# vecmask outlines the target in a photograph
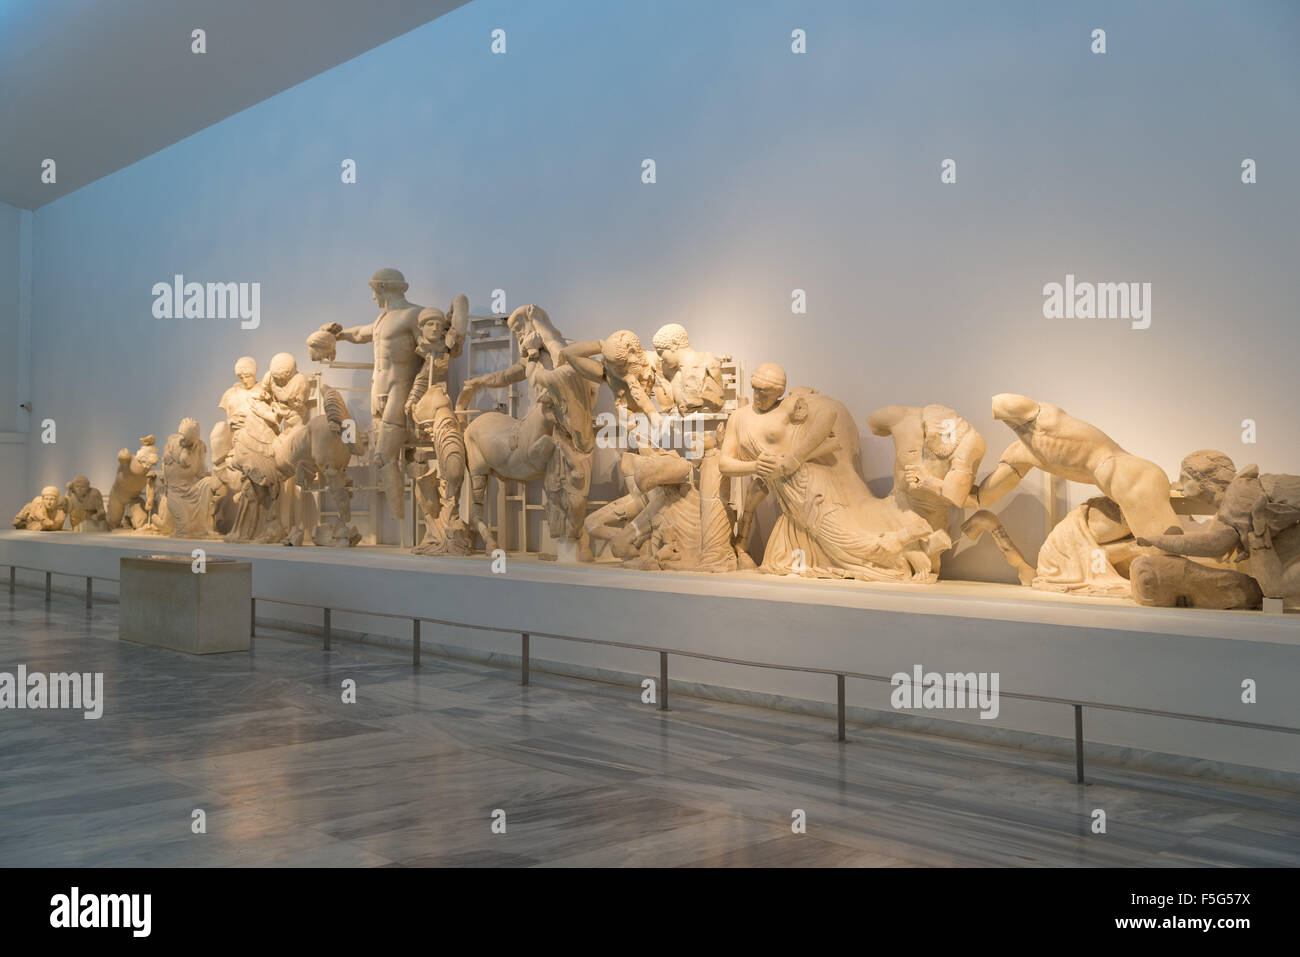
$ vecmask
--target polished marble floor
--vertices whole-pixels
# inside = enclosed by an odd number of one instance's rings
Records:
[[[666,715],[643,703],[636,689],[535,673],[527,689],[514,671],[426,656],[418,671],[397,651],[338,643],[326,654],[308,637],[260,631],[252,653],[197,658],[117,641],[117,606],[105,603],[88,613],[76,599],[20,589],[17,596],[0,595],[0,670],[104,672],[106,700],[103,718],[85,721],[80,712],[0,710],[0,865],[152,866],[222,865],[787,866],[1171,866],[1300,865],[1300,799],[1297,794],[1093,765],[1085,789],[1073,784],[1073,762],[1049,755],[890,730],[850,726],[848,744],[833,741],[833,721],[674,695]],[[1092,834],[1093,809],[1106,811],[1106,834]],[[806,812],[806,834],[791,831],[794,810]],[[356,703],[342,702],[345,678],[356,681]],[[204,811],[207,833],[192,833],[194,810]],[[496,811],[504,811],[505,834],[491,829]]]

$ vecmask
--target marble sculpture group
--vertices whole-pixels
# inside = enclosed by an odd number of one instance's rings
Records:
[[[568,342],[539,305],[520,306],[505,320],[520,357],[506,368],[467,379],[454,401],[448,390],[451,360],[461,355],[469,330],[469,300],[458,295],[445,310],[408,302],[406,279],[396,269],[380,269],[369,282],[380,315],[366,325],[325,324],[306,338],[312,362],[334,362],[339,342],[371,346],[371,432],[358,431],[338,390],[304,375],[290,353],[277,354],[260,380],[254,358],[240,357],[206,445],[197,419],[184,418],[160,450],[152,434],[121,450],[107,499],[81,474],[60,490],[50,485],[17,513],[13,527],[33,531],[128,532],[244,542],[354,546],[363,537],[351,521],[350,462],[369,456],[392,518],[402,519],[407,479],[425,521],[416,554],[465,556],[498,548],[485,513],[490,478],[542,482],[547,527],[561,561],[619,560],[627,567],[725,573],[755,568],[768,574],[890,582],[934,583],[954,538],[990,536],[1025,586],[1062,593],[1127,598],[1149,605],[1243,608],[1300,595],[1300,477],[1236,467],[1222,451],[1199,450],[1186,457],[1176,486],[1158,464],[1128,452],[1098,428],[1045,401],[1009,393],[992,396],[992,412],[1015,436],[981,480],[986,441],[957,411],[942,405],[881,407],[866,419],[871,434],[892,439],[895,455],[893,490],[878,498],[863,480],[857,423],[846,405],[807,386],[789,386],[783,367],[766,361],[752,370],[752,402],[728,402],[720,357],[694,348],[686,329],[674,322],[657,330],[648,351],[634,332],[621,329],[600,340]],[[990,507],[1035,470],[1096,488],[1100,493],[1068,513],[1050,532],[1031,565]],[[607,387],[620,422],[629,423],[618,472],[624,494],[599,508],[588,508],[597,443],[596,404]],[[533,400],[524,417],[469,409],[479,389],[524,387]],[[690,455],[659,442],[666,423],[689,419],[697,427]],[[761,548],[753,541],[756,509],[767,499],[775,504],[775,521]],[[1173,509],[1174,496],[1200,504],[1213,518],[1184,526]],[[327,520],[312,508],[311,489],[323,489],[333,505]],[[743,483],[738,514],[727,491],[727,478]]]

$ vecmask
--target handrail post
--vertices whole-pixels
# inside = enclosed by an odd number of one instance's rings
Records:
[[[1081,785],[1085,784],[1084,775],[1084,751],[1083,728],[1083,706],[1077,704],[1073,706],[1074,710],[1076,765],[1076,783]]]
[[[323,609],[323,650],[328,651],[331,649],[331,611],[328,607]]]
[[[16,585],[16,566],[10,564],[9,573],[9,593],[12,597],[15,593]]]
[[[413,629],[412,633],[413,645],[413,667],[419,667],[421,663],[421,623],[419,618],[412,618]]]
[[[86,576],[86,608],[89,609],[93,608],[93,576]]]
[[[521,635],[521,686],[529,686],[530,682],[530,634],[524,631]]]
[[[256,598],[250,598],[250,638],[255,637],[256,619]]]
[[[668,711],[668,653],[665,651],[659,651],[660,665],[660,675],[659,706],[658,710],[663,711]]]
[[[837,741],[842,742],[846,741],[846,730],[845,725],[846,713],[845,674],[836,674],[837,690],[837,718],[838,728]]]
[[[44,599],[45,603],[51,603],[52,579],[52,572],[46,570],[45,575],[45,592]]]

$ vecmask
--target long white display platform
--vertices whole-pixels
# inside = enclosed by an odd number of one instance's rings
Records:
[[[334,549],[194,542],[119,534],[0,532],[0,562],[116,579],[119,557],[205,548],[208,555],[252,560],[255,595],[332,606],[423,616],[504,629],[499,633],[424,624],[425,646],[504,661],[518,660],[521,632],[565,634],[780,664],[888,675],[900,672],[998,673],[1000,691],[1100,702],[1300,728],[1300,615],[1147,608],[1114,599],[1071,598],[995,583],[943,582],[929,587],[779,578],[751,572],[728,575],[632,571],[613,566],[561,566],[528,556],[508,557],[505,574],[495,574],[488,558],[426,558],[385,547]],[[1085,708],[1085,737],[1092,751],[1111,760],[1256,780],[1288,787],[1300,786],[1300,735]],[[996,720],[981,719],[978,710],[896,710],[887,684],[849,678],[845,692],[851,720],[870,720],[1064,751],[1074,739],[1073,711],[1069,706],[1002,698]],[[831,715],[836,698],[835,678],[675,657],[669,674],[675,690]],[[628,693],[639,695],[641,678],[658,678],[658,654],[533,637],[534,667],[634,683]],[[411,622],[335,613],[330,624],[335,633],[410,641]],[[319,628],[320,611],[258,602],[258,619]],[[54,583],[80,595],[85,584],[56,578]],[[1243,702],[1243,683],[1254,683],[1256,704]],[[19,573],[22,582],[43,585],[43,575]],[[96,584],[98,593],[113,594],[113,585]]]

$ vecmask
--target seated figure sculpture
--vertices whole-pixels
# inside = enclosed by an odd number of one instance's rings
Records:
[[[42,489],[41,494],[28,503],[18,512],[13,521],[14,528],[32,531],[58,531],[63,529],[67,516],[68,503],[55,486],[47,486]]]
[[[844,405],[804,387],[786,392],[785,370],[773,363],[763,363],[752,374],[753,404],[736,410],[728,423],[719,459],[721,475],[757,476],[761,481],[759,493],[747,496],[746,511],[750,514],[760,495],[772,494],[781,510],[768,541],[760,570],[772,574],[797,574],[812,577],[849,577],[872,581],[934,582],[934,559],[951,544],[946,532],[934,530],[918,513],[900,508],[894,498],[877,499],[860,475],[858,431]]]
[[[1021,584],[1043,590],[1090,596],[1120,598],[1128,597],[1130,590],[1128,575],[1131,563],[1141,552],[1117,504],[1104,496],[1096,496],[1072,510],[1051,531],[1039,550],[1036,567],[1030,565],[996,516],[987,509],[978,510],[963,524],[962,531],[973,541],[986,532],[992,537],[1008,563],[1017,571]]]
[[[959,510],[965,507],[985,450],[984,438],[967,421],[950,408],[935,403],[924,407],[886,406],[875,410],[868,419],[868,426],[875,435],[892,437],[895,448],[893,493],[900,508],[913,510],[927,520],[934,531],[947,531],[954,507]],[[938,571],[938,557],[934,568]]]
[[[73,531],[85,533],[101,533],[109,531],[106,509],[102,494],[99,490],[92,487],[89,478],[83,475],[79,475],[67,483],[68,517],[70,527]]]
[[[1179,535],[1139,536],[1138,544],[1153,546],[1168,554],[1145,555],[1134,561],[1132,572],[1133,597],[1142,604],[1226,608],[1257,608],[1263,597],[1285,599],[1300,596],[1300,476],[1261,473],[1253,464],[1231,475],[1232,463],[1224,453],[1201,451],[1183,460],[1183,492],[1218,505],[1215,515],[1205,527]],[[1244,563],[1249,575],[1229,568],[1216,568],[1187,560],[1194,557]]]
[[[226,494],[226,487],[218,477],[209,474],[207,466],[207,447],[200,437],[199,423],[191,417],[181,420],[177,432],[170,436],[164,448],[162,463],[164,491],[154,525],[162,534],[191,539],[206,539],[215,537],[214,516],[218,500]]]

